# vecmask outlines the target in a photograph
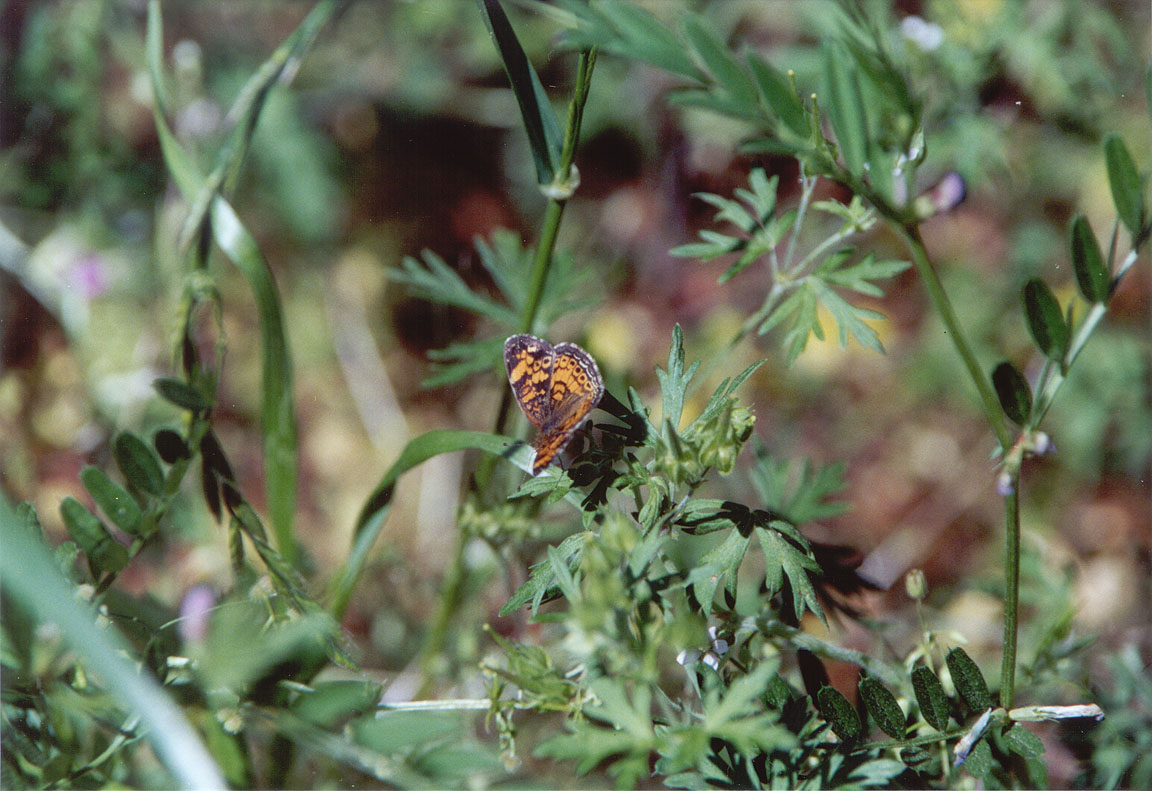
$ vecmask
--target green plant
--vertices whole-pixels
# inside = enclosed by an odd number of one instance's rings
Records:
[[[796,57],[805,67],[784,72],[756,51],[736,55],[705,15],[676,9],[664,20],[631,3],[565,1],[539,10],[559,20],[577,65],[567,116],[562,124],[499,1],[479,0],[478,7],[516,97],[543,203],[533,244],[506,230],[474,243],[489,288],[475,288],[435,251],[404,259],[388,276],[411,295],[476,317],[477,337],[434,352],[427,388],[461,384],[473,375],[504,377],[500,350],[510,333],[541,333],[602,297],[592,263],[559,246],[560,226],[580,180],[574,164],[600,52],[643,61],[679,80],[670,103],[738,120],[745,130],[744,153],[784,155],[799,162],[799,193],[792,199],[778,177],[757,166],[732,197],[700,192],[721,227],[671,251],[682,258],[731,260],[718,280],[742,284],[756,297],[731,343],[753,335],[777,339],[787,368],[832,319],[840,340],[883,352],[872,301],[892,279],[912,269],[939,319],[996,445],[997,474],[986,488],[1003,500],[1005,545],[1003,573],[1004,637],[999,677],[992,682],[963,648],[964,634],[929,629],[920,608],[927,594],[922,575],[907,582],[921,618],[915,645],[901,653],[845,647],[831,630],[859,616],[851,597],[874,586],[845,548],[814,541],[804,528],[849,513],[844,466],[786,457],[755,436],[756,410],[746,394],[763,363],[737,366],[697,398],[705,374],[686,330],[674,324],[655,400],[611,378],[598,417],[581,428],[567,467],[553,466],[532,478],[532,449],[517,439],[512,395],[505,387],[488,432],[436,429],[409,439],[361,508],[347,552],[323,587],[299,546],[296,513],[299,456],[293,369],[280,294],[264,254],[232,202],[267,102],[344,4],[321,1],[243,85],[229,114],[235,123],[213,152],[197,151],[173,131],[174,95],[166,88],[160,3],[149,4],[146,52],[163,163],[188,207],[175,247],[183,281],[172,355],[176,373],[153,381],[174,419],[152,432],[119,431],[109,450],[119,474],[88,465],[79,478],[94,509],[69,496],[59,506],[70,539],[50,550],[33,507],[0,505],[3,542],[5,786],[285,786],[319,763],[316,785],[353,772],[396,786],[470,786],[498,782],[528,755],[629,787],[952,787],[972,776],[989,786],[1046,786],[1045,743],[1021,722],[1085,723],[1133,695],[1148,703],[1147,677],[1130,651],[1114,664],[1117,690],[1091,683],[1070,628],[1069,585],[1046,577],[1021,544],[1021,468],[1052,448],[1043,423],[1108,314],[1109,301],[1152,234],[1146,182],[1121,136],[1105,135],[1102,150],[1117,221],[1104,251],[1083,214],[1071,219],[1068,246],[1080,298],[1066,304],[1036,275],[1022,285],[1020,322],[1035,343],[1033,376],[1006,359],[989,371],[922,235],[925,221],[945,222],[964,190],[956,173],[923,192],[925,174],[950,169],[928,159],[929,145],[960,122],[926,102],[923,83],[950,66],[892,46],[892,22],[881,13],[823,5],[807,19],[823,43]],[[395,503],[400,477],[436,456],[462,449],[485,454],[468,479],[446,577],[418,654],[421,701],[381,704],[382,685],[356,671],[357,646],[340,629]],[[118,591],[122,573],[175,528],[191,474],[198,472],[203,505],[227,533],[232,593],[189,597],[179,614]],[[227,344],[216,249],[235,265],[252,295],[260,342],[259,413],[265,475],[263,499],[244,491],[219,430]],[[434,697],[439,683],[459,670],[445,661],[463,604],[477,584],[467,553],[477,545],[529,569],[498,615],[542,625],[543,640],[486,631],[498,651],[480,662],[488,697]],[[1116,735],[1139,744],[1147,721],[1137,711],[1079,739],[1093,751],[1085,783],[1141,785],[1148,763],[1108,742]],[[1016,658],[1022,598],[1052,605],[1028,632],[1026,664]],[[832,661],[855,667],[854,702],[827,672]],[[1077,707],[1044,703],[1061,678],[1076,685]],[[500,749],[471,733],[471,712],[486,712]],[[903,243],[908,262],[874,244],[881,229]],[[815,199],[831,183],[848,192],[844,201]],[[564,724],[539,736],[534,725],[558,713]],[[1018,675],[1031,705],[1016,708]],[[138,747],[147,738],[161,764]]]

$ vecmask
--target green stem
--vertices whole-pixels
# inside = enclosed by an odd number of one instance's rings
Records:
[[[529,292],[519,329],[523,333],[532,332],[550,270],[560,225],[568,198],[551,198],[546,209],[539,242],[537,246]],[[575,92],[569,106],[565,135],[557,181],[568,181],[570,177],[596,57],[596,49],[581,52],[577,71]],[[507,434],[507,424],[510,418],[512,401],[510,388],[503,388],[494,431],[499,434]],[[478,470],[478,480],[487,482],[496,459],[486,458]]]
[[[804,166],[802,161],[800,165],[801,170],[800,181],[802,189],[800,199],[797,210],[796,219],[791,232],[787,249],[784,259],[783,268],[791,270],[794,258],[799,234],[799,230],[802,226],[807,212],[808,205],[818,180],[817,176],[807,176],[804,171]],[[775,281],[780,269],[774,255],[769,258],[772,264],[772,273]]]
[[[533,276],[520,328],[520,332],[530,332],[535,322],[552,261],[561,220],[568,199],[555,197],[549,200],[533,267]],[[595,49],[582,52],[579,61],[574,94],[569,106],[564,142],[557,178],[557,183],[570,183],[573,178],[572,168],[583,115],[591,83],[591,77],[596,58]],[[497,433],[502,433],[503,426],[498,426]]]
[[[536,251],[533,267],[533,274],[528,297],[519,328],[521,332],[530,332],[534,325],[552,262],[561,221],[567,200],[550,199],[546,209],[541,235]]]
[[[1100,324],[1107,312],[1107,303],[1092,303],[1087,314],[1076,330],[1070,342],[1064,364],[1055,370],[1047,380],[1042,380],[1046,386],[1037,388],[1036,406],[1033,411],[1032,427],[1039,426],[1054,401],[1059,390],[1066,378],[1066,373],[1074,363],[1085,346]],[[1138,258],[1138,248],[1134,247],[1128,254],[1118,270],[1113,282],[1113,289]]]
[[[1006,556],[1004,609],[1005,613],[1001,676],[1000,705],[1006,709],[1011,707],[1014,690],[1017,643],[1020,565],[1019,468],[1010,470],[1011,490],[1005,497],[1006,533]]]
[[[419,662],[422,678],[421,686],[415,697],[422,698],[431,693],[434,665],[443,647],[447,633],[462,601],[467,576],[466,549],[468,542],[472,537],[469,531],[458,531],[452,561],[444,581],[444,586],[435,618],[428,631],[421,647]]]
[[[560,225],[567,199],[554,197],[549,200],[543,221],[540,238],[536,250],[530,287],[519,329],[523,333],[532,332],[551,267]],[[568,182],[572,177],[572,168],[597,52],[593,49],[581,53],[577,71],[575,90],[569,106],[561,159],[557,173],[557,182]],[[510,388],[503,388],[494,433],[503,434],[507,432],[507,424],[510,418],[512,401]],[[482,461],[478,474],[479,481],[488,481],[495,459],[489,457]]]
[[[452,561],[446,573],[444,587],[435,616],[421,647],[420,664],[424,678],[421,695],[427,692],[431,682],[432,663],[443,647],[447,632],[462,603],[468,575],[465,549],[471,537],[458,530]],[[533,264],[532,278],[520,326],[520,332],[532,332],[550,270],[564,208],[567,197],[551,197],[547,206]],[[555,186],[571,182],[572,167],[597,53],[594,49],[581,52],[576,79],[576,86],[570,103],[560,164]],[[469,489],[490,499],[494,497],[494,488],[491,484],[497,459],[488,455],[478,464]],[[511,415],[511,388],[504,387],[494,429],[496,434],[504,434]]]
[[[927,254],[926,248],[917,227],[911,224],[903,224],[900,228],[911,250],[914,264],[925,286],[930,300],[936,309],[952,342],[960,356],[977,390],[985,416],[993,430],[1002,449],[1007,450],[1013,441],[998,400],[987,377],[981,368],[947,294]]]

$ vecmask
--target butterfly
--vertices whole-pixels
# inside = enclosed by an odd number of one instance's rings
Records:
[[[507,338],[504,348],[504,357],[509,380],[516,402],[538,432],[533,444],[536,453],[531,473],[536,476],[563,450],[584,418],[600,401],[604,392],[603,382],[595,360],[584,350],[574,343],[560,343],[553,347],[544,340],[528,334],[520,334]]]

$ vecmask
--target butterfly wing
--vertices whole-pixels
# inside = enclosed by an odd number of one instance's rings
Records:
[[[553,372],[548,393],[550,401],[546,423],[542,425],[534,443],[536,454],[532,474],[539,474],[566,446],[584,418],[599,402],[603,394],[603,383],[594,359],[576,345],[566,343],[555,346]]]
[[[548,422],[552,412],[552,400],[549,394],[555,359],[555,351],[547,342],[528,334],[510,336],[505,343],[504,356],[509,382],[517,403],[533,426],[540,429]]]

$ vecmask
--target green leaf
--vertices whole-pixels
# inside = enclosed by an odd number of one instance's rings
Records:
[[[93,500],[115,525],[128,534],[136,535],[141,528],[142,514],[140,507],[127,491],[113,481],[99,468],[88,466],[81,471],[81,481]]]
[[[912,672],[911,676],[913,687],[920,709],[921,714],[927,723],[939,731],[945,731],[950,715],[950,708],[948,699],[938,678],[927,666],[919,665]]]
[[[599,702],[597,706],[584,708],[584,713],[588,716],[610,724],[619,729],[641,739],[650,739],[653,733],[653,724],[651,714],[651,704],[652,692],[650,687],[644,684],[638,684],[634,687],[633,694],[629,696],[624,680],[615,678],[601,677],[591,682],[590,686]]]
[[[227,786],[196,732],[189,724],[182,709],[177,706],[149,672],[142,673],[133,658],[139,654],[122,636],[114,623],[109,629],[97,625],[94,610],[78,599],[75,588],[62,574],[43,539],[27,529],[4,497],[0,498],[0,577],[3,581],[5,598],[15,601],[40,624],[51,624],[90,674],[100,679],[102,691],[126,711],[133,711],[140,719],[139,731],[151,744],[160,764],[172,775],[168,780],[156,775],[155,784],[204,789],[223,789]],[[11,677],[5,659],[5,686]],[[7,761],[9,746],[6,724],[5,756]],[[5,787],[9,787],[8,772],[5,768]],[[150,10],[150,18],[159,12]]]
[[[239,502],[228,506],[231,514],[230,526],[233,531],[241,531],[249,540],[267,569],[275,590],[289,601],[295,609],[302,613],[315,609],[314,603],[299,572],[285,557],[268,543],[266,529],[252,506],[241,498]]]
[[[868,319],[884,319],[883,315],[875,311],[859,307],[850,303],[816,277],[807,279],[806,284],[835,319],[839,330],[839,342],[842,347],[846,346],[849,337],[853,337],[862,345],[881,353],[885,352],[875,330],[863,320]]]
[[[846,513],[849,509],[847,503],[827,500],[833,496],[844,491],[847,485],[844,479],[844,463],[835,463],[818,468],[807,458],[799,468],[789,459],[774,460],[762,450],[757,450],[757,464],[751,472],[752,482],[763,500],[764,506],[773,512],[783,516],[795,525],[832,518]]]
[[[553,665],[551,658],[543,648],[537,645],[508,642],[489,628],[485,628],[486,632],[503,650],[507,658],[507,675],[529,699],[546,707],[559,709],[567,706],[580,691],[580,684],[566,676]]]
[[[705,616],[711,616],[715,591],[723,580],[728,589],[734,592],[737,579],[737,574],[751,539],[743,535],[737,530],[731,530],[725,540],[714,547],[701,558],[689,573],[688,580]]]
[[[458,274],[433,252],[426,250],[421,255],[423,264],[407,255],[402,261],[401,268],[388,270],[389,279],[409,286],[414,296],[441,304],[452,305],[488,318],[505,327],[516,327],[517,315],[512,309],[472,290]]]
[[[455,740],[461,735],[462,721],[458,713],[450,711],[382,711],[360,719],[352,723],[351,732],[356,742],[384,755],[389,755],[435,743]]]
[[[527,305],[535,263],[535,249],[524,246],[520,234],[508,229],[501,228],[493,231],[489,241],[477,236],[473,242],[482,265],[489,273],[517,317],[522,315]],[[537,324],[545,327],[568,311],[589,305],[592,301],[590,285],[595,275],[589,267],[580,264],[572,254],[559,250],[554,255],[537,311]]]
[[[819,339],[824,339],[824,334],[818,318],[816,293],[805,280],[799,287],[787,294],[758,328],[758,334],[765,334],[777,325],[785,324],[788,328],[782,344],[785,349],[785,363],[790,366],[804,349],[810,335],[814,335]]]
[[[699,425],[703,425],[721,413],[728,402],[732,400],[732,395],[765,361],[761,360],[752,364],[731,380],[724,378],[699,415],[689,424],[689,428]]]
[[[860,681],[858,686],[861,697],[869,714],[884,733],[896,739],[903,739],[905,735],[905,716],[892,692],[877,680],[866,675]]]
[[[212,405],[204,395],[195,388],[184,382],[173,378],[162,377],[153,380],[153,386],[162,397],[177,406],[197,413],[207,411]]]
[[[261,339],[261,428],[263,436],[265,487],[269,516],[276,534],[278,547],[289,562],[296,563],[297,551],[292,525],[295,510],[297,463],[297,433],[292,381],[292,364],[282,317],[280,298],[270,271],[252,236],[240,222],[231,206],[218,198],[212,206],[212,225],[217,243],[245,277],[254,296]]]
[[[285,44],[280,47],[247,86],[237,103],[238,134],[232,138],[221,163],[207,180],[200,172],[194,160],[175,137],[164,118],[162,37],[158,11],[151,17],[147,40],[147,59],[157,101],[153,105],[154,120],[166,164],[184,198],[192,204],[188,220],[195,229],[202,226],[206,211],[216,244],[244,275],[254,296],[261,336],[261,420],[264,456],[265,491],[279,546],[288,559],[295,561],[296,547],[292,526],[296,497],[296,432],[291,363],[281,313],[280,300],[272,275],[255,241],[221,193],[226,177],[233,181],[268,91],[287,67],[313,39],[319,27],[336,9],[332,2],[317,4]]]
[[[704,82],[704,76],[692,61],[683,43],[659,20],[643,8],[628,2],[603,3],[592,7],[580,0],[564,0],[558,3],[575,17],[579,24],[566,34],[566,44],[580,50],[595,46],[619,55],[644,61],[677,75]]]
[[[756,111],[756,90],[736,59],[731,54],[729,50],[702,18],[695,15],[685,16],[684,28],[689,44],[736,107],[740,109],[742,115],[754,116]]]
[[[778,724],[775,712],[767,713],[763,712],[763,699],[774,680],[778,678],[779,663],[767,660],[758,663],[750,672],[737,676],[727,688],[713,687],[705,695],[703,729],[709,738],[722,738],[743,754],[754,754],[758,751],[788,750],[796,746],[796,737]],[[686,765],[697,765],[697,758]]]
[[[342,3],[335,0],[316,3],[300,23],[248,79],[229,110],[228,117],[235,120],[232,134],[219,152],[213,172],[204,180],[186,156],[175,155],[178,146],[163,120],[163,109],[157,102],[154,112],[166,162],[175,176],[185,198],[194,204],[184,228],[202,228],[205,211],[211,218],[210,224],[216,243],[247,280],[255,300],[261,339],[261,425],[264,459],[265,493],[279,548],[290,562],[295,562],[297,553],[293,526],[296,498],[297,444],[291,361],[281,315],[280,299],[271,272],[256,243],[224,196],[235,188],[261,113],[274,86],[288,83],[309,47]],[[155,84],[158,80],[160,43],[149,42],[151,50],[156,50],[156,58],[149,57]],[[188,169],[177,176],[176,167]]]
[[[1122,138],[1117,133],[1111,133],[1105,138],[1104,147],[1107,170],[1112,196],[1120,219],[1127,227],[1134,238],[1143,232],[1145,214],[1144,199],[1141,180],[1133,160]]]
[[[821,49],[829,101],[826,111],[835,133],[842,157],[849,172],[859,177],[864,174],[864,166],[870,157],[870,138],[863,97],[855,68],[855,58],[843,45],[826,42]]]
[[[117,464],[129,485],[144,493],[158,497],[163,493],[164,479],[159,461],[149,446],[136,435],[126,432],[117,436],[113,446],[113,451]]]
[[[756,167],[749,173],[749,184],[751,191],[740,188],[733,190],[736,196],[753,208],[761,223],[765,222],[774,212],[777,204],[779,175],[768,178],[763,168]]]
[[[858,787],[869,788],[892,788],[897,786],[892,781],[906,769],[905,764],[894,759],[876,758],[869,760],[852,770],[848,777],[852,780],[858,781]]]
[[[758,225],[758,219],[750,213],[739,202],[709,193],[694,193],[693,196],[710,204],[719,209],[713,218],[713,223],[729,222],[746,232],[752,232]]]
[[[934,758],[933,754],[926,750],[920,747],[906,747],[900,751],[900,758],[906,766],[914,770],[924,769]]]
[[[551,591],[556,589],[556,576],[552,565],[554,561],[550,553],[549,558],[532,566],[528,580],[516,590],[499,612],[500,617],[505,617],[522,607],[530,603],[532,614],[536,613],[545,596]],[[586,545],[592,534],[585,531],[569,536],[554,550],[570,571],[575,570],[579,565]]]
[[[208,210],[212,193],[222,190],[223,194],[232,193],[238,181],[258,122],[275,87],[288,84],[298,68],[300,62],[325,25],[342,4],[341,0],[325,0],[314,5],[302,21],[252,74],[241,88],[228,110],[227,117],[235,121],[226,143],[218,152],[210,181],[216,182],[216,177],[223,173],[224,179],[204,193],[206,200],[201,207]],[[202,215],[194,220],[193,225],[200,226]]]
[[[765,702],[770,709],[779,710],[792,701],[798,698],[797,694],[778,672],[769,682],[765,689],[764,698]]]
[[[507,773],[506,767],[494,745],[482,744],[461,739],[454,743],[445,743],[421,751],[415,763],[420,772],[436,782],[442,782],[445,786],[458,787],[476,783],[486,775],[492,778],[504,777]]]
[[[1045,282],[1037,278],[1033,278],[1026,283],[1023,289],[1022,298],[1029,330],[1038,347],[1049,358],[1058,363],[1063,361],[1068,346],[1069,334],[1063,313],[1058,302]]]
[[[572,732],[547,739],[534,750],[534,756],[576,761],[575,771],[580,775],[586,774],[602,762],[614,755],[631,754],[637,759],[647,756],[648,740],[641,740],[623,731],[607,729],[585,721],[568,724]],[[610,770],[625,770],[618,778],[618,788],[631,788],[638,779],[648,775],[647,760],[634,760],[630,762],[622,761],[614,762]]]
[[[683,346],[683,332],[678,322],[673,329],[667,371],[656,367],[656,374],[661,386],[663,399],[662,404],[662,422],[676,430],[679,426],[687,386],[694,376],[699,366],[699,361],[694,361],[685,372],[684,368],[685,354]]]
[[[973,747],[963,765],[975,778],[987,778],[991,776],[995,764],[991,749],[986,739],[982,739]]]
[[[1110,276],[1104,262],[1099,245],[1086,218],[1082,215],[1077,215],[1072,222],[1070,230],[1070,241],[1072,261],[1078,285],[1083,296],[1090,302],[1103,303],[1108,300],[1110,289]]]
[[[516,491],[508,495],[509,499],[532,498],[543,498],[544,505],[552,504],[566,498],[573,490],[575,486],[567,471],[556,465],[552,465],[545,470],[523,482]]]
[[[1043,741],[1030,731],[1018,724],[1005,732],[1003,738],[1005,745],[1012,752],[1026,758],[1033,758],[1044,754],[1045,750]]]
[[[758,54],[753,52],[748,52],[747,59],[765,102],[782,123],[784,128],[799,138],[808,138],[809,130],[805,110],[785,75],[781,73]]]
[[[163,461],[169,464],[174,464],[179,461],[191,458],[191,452],[183,438],[179,433],[171,429],[159,429],[153,439],[153,444],[158,454]]]
[[[298,667],[322,663],[326,646],[339,632],[339,626],[324,613],[315,611],[292,618],[269,623],[266,603],[253,599],[239,598],[227,602],[214,611],[202,655],[198,660],[198,674],[207,690],[230,689],[240,692],[257,684],[271,673],[277,678],[283,677],[277,667],[290,662]]]
[[[1032,394],[1028,383],[1024,377],[1010,362],[1004,361],[999,364],[992,373],[992,382],[1003,410],[1008,417],[1021,426],[1027,424],[1032,408]]]
[[[812,202],[812,208],[841,219],[843,223],[839,232],[841,236],[866,231],[873,227],[876,222],[876,216],[874,210],[868,207],[859,195],[855,195],[847,204],[837,200],[824,200]]]
[[[862,725],[858,715],[852,705],[841,693],[831,686],[824,686],[817,692],[817,703],[821,716],[828,721],[834,733],[844,742],[853,742],[859,738],[862,732]]]
[[[757,527],[756,532],[766,560],[765,583],[770,593],[782,589],[785,577],[791,586],[793,611],[797,619],[801,619],[806,608],[827,622],[809,575],[811,573],[820,574],[819,566],[809,552],[799,549],[785,537],[785,532],[790,532],[794,540],[799,534],[785,522],[773,520],[768,528]]]
[[[252,773],[248,753],[244,746],[246,742],[243,734],[229,733],[214,711],[201,711],[197,723],[212,755],[231,788],[247,788],[253,786]]]
[[[512,438],[487,433],[449,430],[429,431],[409,441],[396,460],[386,472],[362,508],[354,528],[352,547],[344,565],[334,577],[330,587],[328,609],[338,621],[343,616],[355,586],[367,563],[369,552],[389,513],[397,481],[401,475],[435,456],[445,453],[474,449],[505,458],[527,473],[531,474],[533,453],[530,447]],[[567,499],[578,507],[584,494],[575,490]]]
[[[743,247],[745,240],[732,237],[724,236],[720,244],[713,241],[691,243],[677,246],[669,250],[669,254],[678,257],[696,258],[706,261],[737,251]]]
[[[476,373],[489,372],[500,365],[505,339],[498,336],[467,342],[453,343],[442,349],[429,350],[427,357],[436,363],[433,374],[421,382],[421,387],[430,389],[454,384]]]
[[[746,249],[739,259],[728,268],[718,279],[717,283],[724,283],[731,279],[753,262],[770,253],[779,243],[781,238],[794,224],[797,214],[793,209],[777,217],[770,218],[762,227],[754,232],[752,238],[748,241],[743,243]],[[706,232],[702,231],[701,236]]]
[[[945,658],[955,688],[960,697],[972,712],[976,713],[985,711],[992,706],[992,701],[984,678],[975,662],[958,646],[949,651]]]
[[[513,29],[498,0],[478,0],[485,24],[500,54],[501,60],[520,109],[522,119],[535,163],[539,185],[548,185],[554,181],[561,163],[563,143],[563,131],[536,72],[523,50]]]
[[[334,680],[318,682],[312,685],[310,691],[302,693],[298,699],[291,704],[292,711],[302,718],[316,725],[331,728],[340,720],[350,715],[372,711],[380,700],[382,687],[377,683],[357,680]]]
[[[816,271],[823,280],[831,284],[844,287],[869,296],[882,297],[884,291],[870,281],[888,279],[906,270],[911,266],[910,262],[899,260],[877,260],[873,253],[854,263],[849,263],[853,248],[843,248],[836,254],[829,256]]]
[[[576,603],[582,598],[580,588],[572,569],[568,563],[568,559],[554,547],[548,546],[547,551],[548,561],[557,586],[564,597],[570,602]]]
[[[113,539],[104,524],[84,506],[72,497],[66,497],[61,504],[61,513],[69,534],[89,559],[95,573],[118,573],[128,565],[129,557],[125,548]]]

